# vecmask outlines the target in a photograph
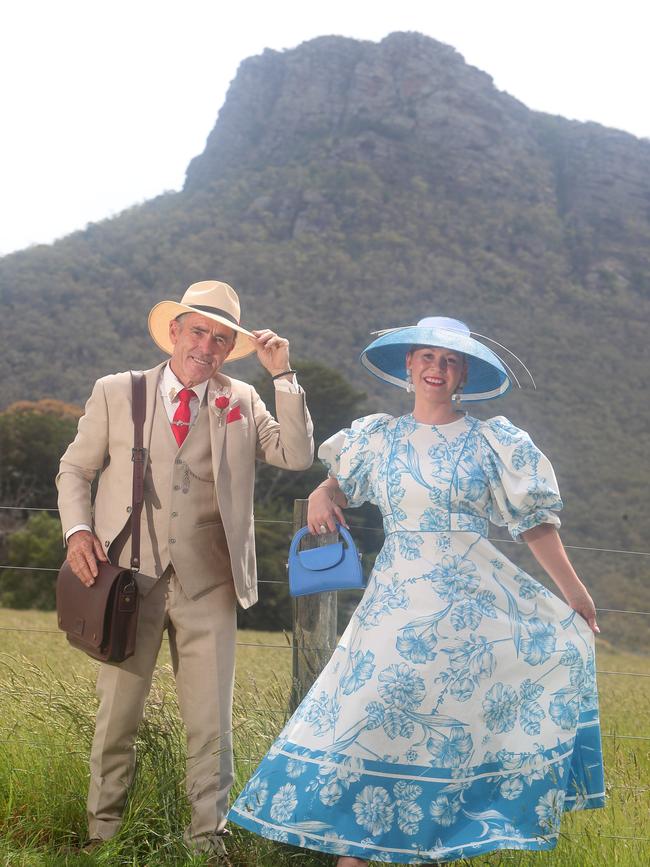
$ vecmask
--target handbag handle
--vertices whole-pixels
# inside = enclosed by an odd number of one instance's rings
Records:
[[[299,543],[301,542],[305,535],[309,534],[309,528],[306,526],[298,530],[292,540],[290,547],[289,556],[290,558],[295,556]],[[356,547],[353,539],[348,529],[337,522],[337,530],[347,544],[352,550],[356,551]]]

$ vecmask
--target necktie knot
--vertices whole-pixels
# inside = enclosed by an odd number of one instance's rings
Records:
[[[185,387],[178,392],[178,399],[181,404],[188,406],[191,399],[196,396],[195,392],[191,389]]]

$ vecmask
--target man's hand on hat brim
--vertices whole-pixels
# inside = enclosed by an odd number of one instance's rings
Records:
[[[259,360],[265,369],[273,376],[290,370],[289,353],[289,341],[279,336],[274,332],[268,329],[251,331],[255,338],[249,338],[254,346]]]

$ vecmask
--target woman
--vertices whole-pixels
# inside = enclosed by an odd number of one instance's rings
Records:
[[[511,383],[503,363],[459,321],[435,317],[381,335],[363,352],[361,362],[377,376],[415,392],[414,412],[399,418],[379,414],[358,420],[322,445],[319,454],[331,474],[310,496],[308,523],[312,532],[326,533],[345,521],[341,509],[372,501],[382,509],[385,539],[362,599],[333,656],[233,806],[231,820],[268,837],[339,855],[338,867],[362,867],[368,860],[403,863],[442,862],[508,848],[541,850],[555,847],[563,810],[602,807],[604,792],[592,633],[598,631],[594,603],[569,562],[557,532],[561,502],[551,464],[525,433],[500,416],[483,422],[460,412],[461,402],[495,398],[506,393]],[[565,597],[566,604],[509,561],[488,540],[488,521],[507,526],[514,539],[522,538]]]

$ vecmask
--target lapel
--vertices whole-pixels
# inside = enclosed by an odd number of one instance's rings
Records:
[[[222,420],[222,424],[219,424],[219,418],[210,405],[211,401],[210,391],[221,389],[232,389],[232,384],[230,378],[220,373],[218,373],[209,380],[206,396],[208,405],[207,407],[209,420],[212,458],[213,474],[216,483],[218,476],[222,455],[227,426],[225,416]]]
[[[150,448],[154,415],[157,402],[160,398],[159,393],[159,384],[162,367],[168,362],[164,362],[151,369],[145,371],[146,393],[146,412],[143,431],[143,444],[146,451],[144,470],[146,470],[149,459]]]

